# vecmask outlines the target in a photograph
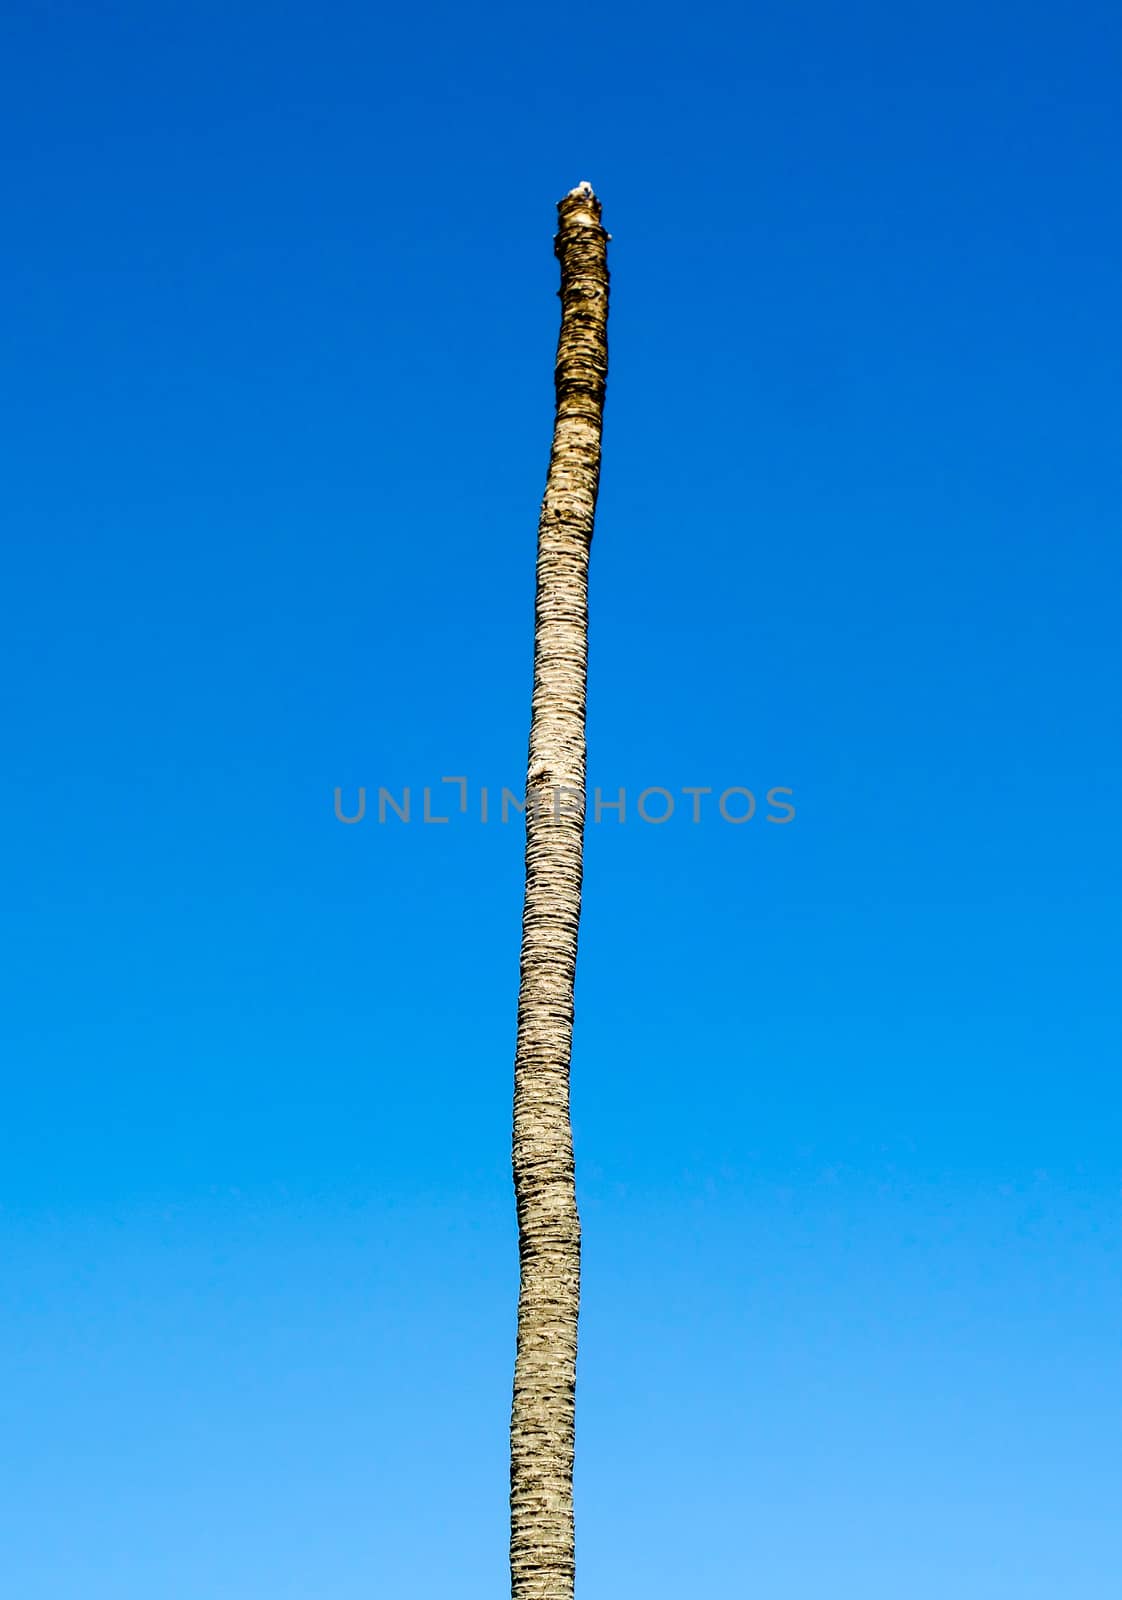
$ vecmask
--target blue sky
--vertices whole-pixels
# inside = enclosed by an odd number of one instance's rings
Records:
[[[581,178],[596,184],[613,238],[612,364],[592,593],[590,779],[604,788],[790,786],[798,813],[787,827],[704,819],[590,827],[572,1086],[586,1258],[577,1474],[579,1591],[585,1600],[715,1593],[793,1600],[1105,1600],[1119,1589],[1118,727],[1119,14],[1109,5],[600,7],[139,6],[11,6],[4,22],[2,322],[6,361],[4,1060],[1,1520],[8,1588],[22,1600],[483,1600],[506,1588],[506,1434],[517,1278],[508,1135],[521,884],[519,827],[335,822],[333,787],[519,786],[527,736],[535,526],[551,431],[555,200]]]

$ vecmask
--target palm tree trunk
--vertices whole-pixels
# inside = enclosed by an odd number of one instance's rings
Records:
[[[581,898],[585,786],[585,702],[587,655],[587,574],[599,478],[607,357],[608,272],[600,203],[586,183],[561,199],[555,249],[561,264],[562,319],[555,367],[556,411],[552,451],[539,524],[533,689],[526,798],[526,872],[514,1092],[513,1161],[521,1271],[511,1429],[511,1568],[513,1600],[572,1600],[574,1583],[573,1474],[576,1351],[580,1279],[580,1227],[576,1204],[569,1090],[575,971]]]

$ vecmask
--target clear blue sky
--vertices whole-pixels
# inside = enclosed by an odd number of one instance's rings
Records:
[[[791,786],[795,821],[590,827],[573,1087],[586,1260],[578,1451],[579,1587],[583,1600],[723,1595],[788,1600],[1109,1600],[1122,1582],[1119,1331],[1119,607],[1119,12],[1110,4],[434,7],[76,4],[10,6],[3,29],[4,648],[4,926],[0,1538],[7,1591],[27,1600],[490,1600],[506,1588],[506,1434],[517,1278],[508,1132],[521,887],[519,827],[335,822],[333,786],[519,785],[527,735],[535,525],[551,430],[556,198],[588,177],[613,235],[612,367],[592,595],[591,780],[604,786]]]

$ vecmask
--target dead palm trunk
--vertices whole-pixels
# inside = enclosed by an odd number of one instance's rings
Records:
[[[513,1600],[573,1600],[574,1548],[572,1489],[580,1243],[569,1105],[569,1082],[585,807],[585,700],[587,653],[587,573],[598,487],[607,360],[608,273],[600,204],[586,183],[561,199],[555,249],[561,265],[562,320],[555,367],[556,409],[552,452],[539,522],[533,689],[526,800],[526,870],[514,1093],[513,1160],[521,1271],[511,1429],[511,1567]]]

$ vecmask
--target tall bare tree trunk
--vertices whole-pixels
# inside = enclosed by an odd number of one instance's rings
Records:
[[[600,203],[584,182],[560,201],[555,250],[561,265],[562,320],[555,367],[556,411],[551,457],[539,524],[533,689],[526,800],[526,873],[514,1093],[513,1160],[521,1270],[511,1430],[511,1568],[513,1600],[572,1600],[574,1585],[573,1472],[576,1352],[580,1280],[580,1230],[575,1193],[569,1083],[585,807],[585,703],[587,656],[587,575],[599,478],[607,357],[608,272]]]

